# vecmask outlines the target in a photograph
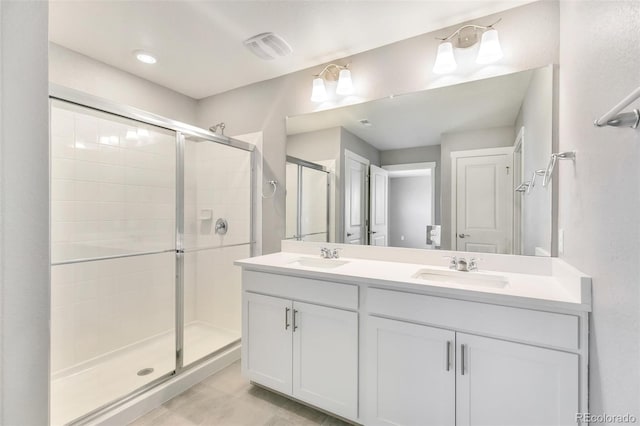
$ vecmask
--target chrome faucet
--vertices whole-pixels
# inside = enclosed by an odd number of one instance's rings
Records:
[[[325,259],[337,259],[340,257],[340,253],[341,249],[339,248],[330,249],[323,246],[320,250],[320,256]]]
[[[458,271],[463,272],[469,272],[478,270],[478,259],[474,257],[467,260],[466,258],[462,257],[459,258],[455,256],[444,256],[450,259],[449,265],[449,269]]]

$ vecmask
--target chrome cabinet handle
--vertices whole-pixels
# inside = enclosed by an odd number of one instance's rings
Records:
[[[290,327],[289,320],[289,314],[290,308],[286,307],[285,310],[285,330],[286,330]]]
[[[465,375],[466,363],[466,357],[465,355],[466,345],[462,344],[461,345],[461,375]]]
[[[446,363],[445,361],[446,367],[446,371],[450,371],[450,367],[451,353],[451,341],[447,341],[446,344]]]
[[[469,237],[472,235],[461,233],[457,235],[459,236],[457,237],[462,238]]]
[[[293,330],[294,332],[298,329],[297,322],[296,320],[298,311],[294,309],[293,312]]]

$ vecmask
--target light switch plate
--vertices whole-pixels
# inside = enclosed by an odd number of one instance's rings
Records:
[[[564,252],[564,231],[563,229],[559,229],[558,232],[558,250],[559,254],[563,254]]]

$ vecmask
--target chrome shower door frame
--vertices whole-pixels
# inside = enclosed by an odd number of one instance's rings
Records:
[[[175,249],[144,253],[134,253],[122,256],[109,256],[54,263],[52,265],[64,264],[168,252],[175,252],[175,366],[174,370],[152,381],[117,399],[95,409],[72,421],[68,424],[86,424],[111,410],[120,406],[138,397],[151,389],[164,383],[183,372],[199,365],[223,353],[240,342],[240,338],[184,367],[184,256],[185,252],[184,241],[184,176],[185,168],[184,161],[185,137],[190,136],[250,152],[250,241],[240,245],[249,245],[251,257],[255,252],[255,202],[255,181],[256,159],[255,146],[246,142],[213,133],[203,129],[139,109],[111,101],[55,84],[49,84],[49,100],[58,100],[165,129],[176,133],[176,163],[175,200],[176,204]]]
[[[303,167],[314,170],[326,173],[327,180],[326,203],[326,242],[329,242],[330,228],[330,178],[330,173],[325,166],[324,166],[288,155],[286,157],[286,162],[297,166],[297,190],[296,235],[293,237],[298,241],[303,241],[304,236],[317,235],[317,233],[302,235],[302,205],[303,193],[302,189],[303,185]]]

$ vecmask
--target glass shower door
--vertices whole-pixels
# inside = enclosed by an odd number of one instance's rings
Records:
[[[175,371],[175,219],[176,133],[171,131],[61,101],[51,101],[51,230],[52,247],[51,290],[52,303],[51,326],[51,424],[65,424],[118,399]]]
[[[240,339],[241,335],[241,283],[240,268],[232,264],[235,260],[250,257],[252,240],[251,231],[251,152],[230,146],[194,137],[186,137],[184,144],[184,201],[183,244],[184,250],[183,281],[182,285],[184,290],[183,365],[189,365]]]
[[[301,166],[301,180],[298,184],[302,186],[302,195],[300,205],[300,216],[301,236],[303,241],[328,242],[328,226],[329,219],[328,212],[328,173],[325,171]]]

